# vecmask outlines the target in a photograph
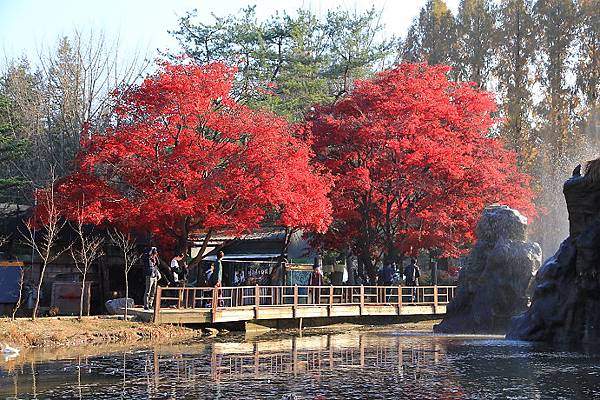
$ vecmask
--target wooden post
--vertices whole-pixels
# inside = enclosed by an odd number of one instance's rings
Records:
[[[364,301],[364,285],[361,285],[360,288],[360,315],[363,315]]]
[[[402,288],[399,284],[398,287],[398,296],[397,303],[398,311],[398,315],[401,315],[402,301]]]
[[[332,314],[333,302],[333,287],[334,286],[330,285],[329,289],[329,293],[328,310],[328,315],[330,318]]]
[[[255,308],[254,306],[255,314],[255,319],[258,319],[258,314],[260,302],[260,292],[259,285],[256,285],[255,288]]]
[[[293,300],[294,304],[293,305],[293,317],[296,318],[297,316],[298,298],[298,285],[296,284],[294,285]]]
[[[220,289],[221,288],[215,286],[212,291],[212,308],[211,317],[213,324],[216,320],[217,309],[218,301],[218,293]]]
[[[180,288],[177,289],[178,293],[177,308],[180,309],[182,304],[183,298],[183,290]]]
[[[154,324],[159,322],[160,312],[162,289],[161,287],[157,285],[156,293],[155,298],[155,303],[153,320]]]
[[[436,285],[435,284],[433,289],[434,291],[434,314],[437,314],[438,308],[438,286]]]

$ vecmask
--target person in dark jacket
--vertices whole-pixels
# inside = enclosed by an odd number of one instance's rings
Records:
[[[321,289],[318,287],[323,285],[324,282],[322,270],[321,268],[322,262],[320,257],[316,258],[313,266],[313,271],[310,273],[308,281],[308,286],[311,286],[310,290],[312,295],[312,300],[313,304],[319,304],[320,300],[320,293]]]
[[[149,251],[145,254],[143,259],[145,280],[144,309],[147,310],[153,307],[154,298],[158,282],[161,277],[159,270],[159,255],[156,247],[151,247]]]
[[[391,286],[393,282],[395,271],[396,268],[395,263],[389,262],[391,263],[386,264],[383,269],[383,285],[386,286]]]
[[[415,258],[411,258],[410,264],[406,266],[404,270],[405,284],[407,286],[414,287],[418,286],[418,279],[420,276],[420,271],[419,267]],[[416,299],[416,288],[412,288],[412,301],[414,302]]]

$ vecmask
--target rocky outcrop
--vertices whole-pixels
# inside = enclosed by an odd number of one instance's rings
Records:
[[[595,160],[589,163],[584,177],[580,175],[579,167],[575,169],[573,177],[566,182],[563,189],[569,213],[570,229],[570,236],[562,243],[554,256],[547,260],[537,274],[534,283],[534,292],[530,309],[514,318],[507,338],[533,341],[581,343],[586,342],[595,343],[600,342],[600,178],[600,160]]]
[[[527,219],[517,211],[505,206],[490,206],[485,209],[476,229],[477,241],[469,254],[467,266],[461,270],[456,296],[448,306],[446,315],[441,323],[434,328],[435,332],[452,333],[477,333],[504,334],[508,330],[512,316],[525,310],[528,304],[527,291],[534,275],[541,263],[541,247],[536,243],[526,242]]]
[[[118,298],[106,301],[105,306],[109,314],[113,315],[120,314],[124,313],[126,303],[128,309],[134,308],[134,300],[130,298]]]

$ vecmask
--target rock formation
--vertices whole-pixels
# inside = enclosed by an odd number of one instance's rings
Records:
[[[582,342],[600,342],[600,158],[587,163],[585,175],[581,176],[579,166],[574,170],[573,177],[566,181],[563,188],[569,214],[569,237],[562,243],[554,256],[547,260],[537,274],[534,283],[534,293],[531,306],[527,311],[514,318],[507,338],[536,341],[581,343]]]
[[[435,332],[454,333],[478,333],[505,334],[510,324],[511,317],[526,309],[528,303],[527,290],[534,275],[541,263],[541,247],[536,243],[526,242],[527,219],[517,211],[505,206],[490,206],[485,209],[476,229],[477,241],[469,254],[467,266],[461,270],[456,296],[448,306],[446,315],[441,323],[435,327]]]

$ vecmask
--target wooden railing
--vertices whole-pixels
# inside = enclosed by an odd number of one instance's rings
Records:
[[[208,309],[219,310],[231,308],[253,307],[258,308],[262,306],[274,307],[293,306],[305,307],[328,305],[400,305],[404,304],[421,305],[431,305],[435,306],[448,304],[454,296],[456,286],[419,286],[415,287],[397,286],[299,286],[251,286],[214,288],[206,287],[158,287],[156,297],[155,320],[157,320],[161,308],[180,309]]]

